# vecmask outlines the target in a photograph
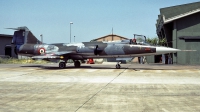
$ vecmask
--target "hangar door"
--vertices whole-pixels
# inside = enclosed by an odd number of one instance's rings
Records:
[[[12,54],[12,47],[10,45],[6,45],[5,50],[5,55],[10,56],[11,58]]]

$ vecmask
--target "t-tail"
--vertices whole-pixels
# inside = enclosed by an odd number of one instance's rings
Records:
[[[21,46],[25,44],[41,44],[41,41],[38,40],[26,26],[22,26],[24,27],[12,28],[8,28],[6,29],[11,29],[16,30],[14,33],[12,43],[13,44],[17,47],[15,47],[15,51],[16,55],[18,53]]]

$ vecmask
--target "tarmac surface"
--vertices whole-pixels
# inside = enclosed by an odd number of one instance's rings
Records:
[[[96,112],[100,111],[109,112],[128,112],[132,111],[137,112],[179,112],[177,111],[186,112],[200,112],[200,66],[169,65],[155,64],[139,65],[141,64],[122,64],[122,69],[115,69],[115,64],[98,64],[90,65],[84,64],[79,68],[75,68],[71,65],[68,65],[66,69],[59,69],[57,64],[47,64],[43,65],[35,64],[0,64],[0,112],[7,112],[17,111],[21,112],[34,111],[42,112],[40,111],[56,112],[60,111],[67,112]]]

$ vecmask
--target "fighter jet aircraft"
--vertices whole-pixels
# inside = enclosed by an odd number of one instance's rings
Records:
[[[48,44],[44,44],[35,37],[27,27],[20,27],[16,28],[8,28],[11,29],[18,30],[14,32],[13,41],[12,43],[16,45],[15,49],[15,53],[18,54],[32,57],[32,59],[42,59],[50,61],[55,60],[60,60],[59,64],[59,68],[65,68],[68,60],[71,59],[74,61],[74,66],[76,67],[80,67],[81,63],[79,62],[91,58],[126,58],[150,55],[154,55],[170,53],[174,53],[181,50],[177,49],[164,47],[151,46],[147,45],[139,45],[133,44],[132,39],[128,40],[124,40],[120,42],[92,42],[70,43],[66,43]],[[119,62],[118,64],[117,62],[116,67],[118,69],[121,67]]]

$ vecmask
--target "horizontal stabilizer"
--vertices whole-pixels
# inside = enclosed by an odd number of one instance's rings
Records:
[[[23,27],[11,28],[5,28],[7,29],[18,30],[19,31],[20,30],[31,31],[25,26],[21,26]]]

